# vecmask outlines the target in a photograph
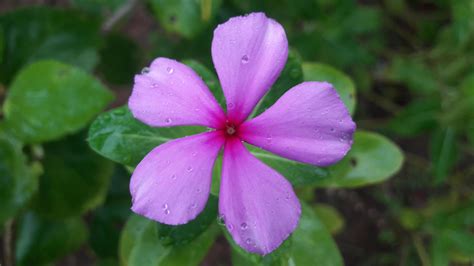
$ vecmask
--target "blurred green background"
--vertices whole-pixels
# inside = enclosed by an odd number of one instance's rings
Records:
[[[474,265],[474,0],[276,0],[272,1],[232,0],[0,0],[0,205],[1,265],[285,265],[424,265]],[[146,153],[164,141],[200,131],[194,128],[154,129],[134,120],[124,105],[131,91],[134,75],[158,56],[174,58],[186,63],[198,72],[215,94],[220,88],[211,62],[210,47],[213,29],[231,17],[261,10],[284,25],[289,40],[290,56],[282,74],[261,106],[260,113],[292,86],[305,80],[327,80],[334,84],[358,125],[353,149],[343,161],[326,169],[276,160],[266,153],[260,158],[287,177],[294,186],[304,207],[300,227],[278,250],[263,258],[249,254],[237,247],[216,220],[219,170],[215,170],[213,191],[204,213],[187,225],[175,227],[159,224],[131,214],[128,187],[130,172]],[[263,153],[255,148],[253,152],[257,157]]]

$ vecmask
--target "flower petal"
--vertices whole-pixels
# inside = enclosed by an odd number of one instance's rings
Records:
[[[273,106],[257,117],[242,124],[239,129],[240,136],[247,142],[284,157],[305,163],[321,166],[325,166],[335,163],[344,157],[352,145],[353,136],[356,126],[343,102],[331,84],[324,82],[304,82],[294,87],[284,94]]]
[[[132,210],[139,214],[162,223],[174,225],[183,224],[195,218],[204,208],[208,199],[210,189],[213,164],[224,141],[223,137],[217,132],[208,132],[196,135],[174,140],[159,146],[151,151],[138,165],[133,173],[130,184],[130,189],[132,196]]]
[[[246,16],[232,18],[225,23],[218,26],[214,32],[214,37],[212,43],[212,58],[226,98],[229,119],[236,123],[240,123],[246,119],[258,102],[269,89],[279,75],[285,64],[288,54],[288,44],[284,28],[277,22],[268,18],[262,13],[253,13]]]
[[[201,125],[216,128],[225,120],[225,116],[221,108],[201,78],[189,67],[174,60],[163,58],[157,58],[152,63],[150,67],[146,69],[140,74],[135,76],[135,82],[131,96],[128,104],[135,118],[151,126],[164,127],[182,125]]]
[[[239,139],[230,139],[226,144],[224,154],[219,200],[219,212],[235,242],[247,251],[262,254],[268,254],[278,247],[294,230],[297,226],[301,211],[301,206],[289,182],[277,172],[257,159],[245,148]]]

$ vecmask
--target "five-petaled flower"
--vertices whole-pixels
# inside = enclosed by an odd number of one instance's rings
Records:
[[[173,225],[183,224],[193,219],[203,210],[209,197],[213,165],[219,152],[223,147],[223,160],[219,199],[219,214],[236,243],[248,251],[261,254],[269,253],[278,247],[296,228],[301,214],[301,207],[291,185],[283,176],[260,161],[245,148],[244,142],[257,146],[286,158],[318,166],[327,166],[342,159],[351,147],[355,124],[343,103],[331,84],[323,82],[304,82],[290,89],[272,106],[255,118],[247,119],[257,104],[275,81],[285,64],[288,56],[288,44],[284,29],[280,24],[261,13],[253,13],[246,16],[232,18],[215,29],[212,44],[212,58],[226,99],[227,115],[221,108],[202,80],[191,68],[174,60],[159,58],[153,61],[147,72],[136,76],[133,91],[129,101],[129,107],[135,118],[151,126],[162,127],[186,125],[199,125],[214,129],[207,132],[170,141],[155,148],[140,162],[133,173],[130,185],[134,212],[162,223]]]

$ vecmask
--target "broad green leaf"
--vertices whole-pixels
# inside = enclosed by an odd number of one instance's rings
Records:
[[[77,131],[83,127],[106,106],[113,99],[113,95],[97,80],[82,70],[56,61],[41,61],[32,64],[23,69],[14,80],[8,92],[3,108],[7,127],[20,139],[26,143],[34,143],[54,140],[66,135]]]
[[[45,220],[33,212],[29,212],[24,215],[18,224],[15,254],[16,258],[16,265],[22,266],[37,265],[43,265],[51,263],[76,250],[85,242],[88,236],[87,228],[83,221],[79,217],[75,217],[57,221],[51,220]]]
[[[303,76],[302,63],[300,55],[294,50],[290,49],[287,61],[284,68],[281,73],[279,77],[269,91],[258,104],[254,111],[253,117],[263,112],[272,105],[286,92],[296,85],[303,81]]]
[[[170,32],[179,34],[186,38],[192,38],[208,26],[215,16],[221,4],[221,0],[203,0],[199,1],[193,0],[148,0],[156,17],[164,29]]]
[[[223,224],[222,229],[227,240],[231,247],[232,251],[232,266],[268,266],[273,265],[288,266],[292,265],[292,260],[290,252],[291,250],[292,241],[291,237],[286,239],[277,249],[270,253],[264,256],[258,254],[250,253],[239,246],[233,239],[229,232],[227,231],[225,226]]]
[[[267,165],[277,171],[290,181],[293,186],[300,186],[323,183],[323,182],[331,180],[331,177],[327,169],[314,166],[307,164],[300,163],[295,161],[289,160],[279,156],[250,145],[246,145],[246,146],[254,156],[255,156]]]
[[[103,205],[94,211],[90,224],[90,234],[89,243],[96,256],[104,260],[104,265],[106,265],[107,258],[118,258],[118,245],[121,231],[121,227],[111,226],[112,225],[117,225],[124,224],[131,213],[130,209],[131,203],[131,198],[129,190],[129,186],[130,174],[120,165],[116,165],[115,170],[110,183],[106,200]],[[112,263],[109,265],[118,265],[118,263]]]
[[[130,166],[136,166],[144,157],[149,152],[154,148],[167,141],[178,138],[202,132],[203,128],[195,127],[152,128],[135,119],[127,107],[120,107],[101,114],[92,124],[89,129],[88,140],[90,147],[98,153],[111,160]]]
[[[139,71],[139,50],[137,44],[132,40],[124,36],[117,33],[111,33],[106,36],[104,46],[100,51],[101,62],[98,67],[99,70],[109,82],[116,84],[133,84],[134,75]]]
[[[113,170],[113,166],[111,162],[94,153],[88,146],[82,134],[69,137],[61,141],[49,143],[45,146],[44,173],[40,178],[39,189],[38,194],[35,200],[35,207],[39,214],[47,217],[60,218],[78,216],[100,205],[104,201],[106,194],[110,178]]]
[[[332,234],[336,234],[343,230],[345,223],[344,219],[337,209],[327,204],[316,204],[313,209],[316,214],[320,220],[325,226],[329,231]]]
[[[340,253],[328,230],[315,212],[308,206],[305,203],[301,202],[302,208],[302,214],[297,228],[292,235],[291,257],[293,264],[291,265],[313,265],[316,261],[318,266],[334,266],[343,265],[343,261]]]
[[[474,19],[473,21],[474,13],[474,4],[472,0],[457,0],[455,1],[450,1],[451,5],[451,11],[453,19],[453,24],[455,36],[460,43],[465,43],[474,33]]]
[[[336,69],[324,64],[307,62],[303,64],[304,81],[324,81],[328,82],[332,84],[339,94],[342,100],[351,114],[354,112],[356,103],[356,93],[355,86],[353,82],[348,76]]]
[[[455,129],[449,127],[445,129],[440,129],[434,132],[431,139],[431,154],[432,168],[434,176],[434,183],[438,184],[443,183],[456,163],[458,158],[457,135]]]
[[[22,152],[22,145],[15,139],[0,130],[0,200],[1,204],[0,213],[0,224],[2,224],[8,219],[16,214],[28,201],[37,189],[38,181],[37,177],[27,164],[26,157]]]
[[[203,80],[206,84],[217,100],[221,107],[225,107],[225,98],[218,79],[216,75],[201,63],[195,60],[184,60],[183,63],[187,65],[193,69]]]
[[[441,107],[439,101],[435,99],[430,98],[428,99],[422,99],[416,100],[411,103],[407,106],[400,112],[389,122],[388,127],[389,130],[401,136],[408,137],[415,136],[435,128],[437,125],[436,117],[441,110]]]
[[[206,206],[204,210],[193,220],[183,225],[174,226],[163,224],[158,224],[158,234],[160,239],[164,245],[180,245],[188,243],[192,241],[207,229],[211,223],[215,222],[217,215],[217,208],[218,200],[216,196],[210,195]]]
[[[159,228],[158,223],[137,215],[132,215],[123,229],[120,241],[120,265],[137,266],[147,265],[154,266],[164,265],[169,266],[186,266],[199,265],[213,243],[219,232],[219,230],[216,225],[210,227],[198,237],[187,244],[177,245],[164,245],[159,236]]]
[[[7,84],[12,80],[16,73],[25,65],[41,59],[54,59],[80,67],[88,71],[92,70],[98,61],[97,49],[100,45],[99,26],[99,22],[92,18],[71,10],[54,9],[46,7],[31,7],[13,11],[0,16],[0,28],[3,28],[5,39],[9,42],[5,42],[3,62],[0,63],[0,82]]]
[[[317,181],[316,185],[320,187],[356,187],[381,182],[389,178],[399,171],[403,163],[404,157],[402,152],[399,147],[387,138],[379,134],[365,131],[357,131],[354,136],[354,143],[351,149],[344,159],[329,168],[330,174],[330,178],[322,179]]]

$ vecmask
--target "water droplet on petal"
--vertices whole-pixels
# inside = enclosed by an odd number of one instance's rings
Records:
[[[174,69],[170,67],[167,67],[166,71],[170,74],[172,74],[174,71]]]
[[[245,242],[247,243],[245,244],[251,245],[253,242],[251,238],[247,238]]]
[[[197,208],[197,204],[195,203],[194,203],[190,205],[190,209],[196,209]]]
[[[172,119],[170,118],[166,118],[165,121],[165,123],[170,124],[172,121]]]
[[[193,170],[194,169],[190,166],[188,166],[187,169],[188,172],[192,172]]]
[[[266,141],[269,143],[273,142],[272,141],[272,137],[273,136],[269,135],[266,137]]]
[[[231,110],[235,107],[234,103],[230,102],[228,105],[228,109]]]
[[[245,56],[242,56],[241,60],[242,64],[247,64],[249,61],[249,57],[247,55],[243,55]]]
[[[157,88],[158,86],[158,84],[156,83],[152,83],[151,86],[153,88]]]
[[[225,217],[222,213],[221,215],[219,215],[217,219],[217,223],[220,225],[225,225]]]
[[[229,231],[232,231],[234,227],[232,224],[227,224],[227,227]]]
[[[145,67],[141,70],[141,74],[148,74],[150,72],[150,68],[149,67]]]
[[[201,189],[199,188],[195,190],[197,191],[195,192],[200,193],[201,191]]]
[[[248,227],[247,222],[246,224],[245,222],[240,225],[241,230],[246,230]]]
[[[174,173],[171,177],[171,179],[175,180],[176,179],[176,175]]]
[[[164,210],[165,215],[166,215],[170,214],[170,210],[169,209],[165,209],[167,210]]]

